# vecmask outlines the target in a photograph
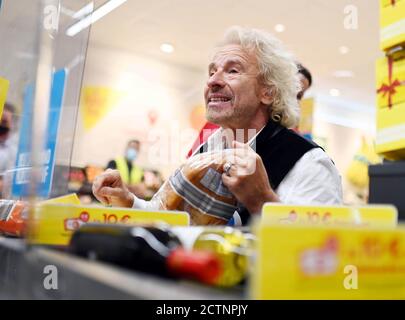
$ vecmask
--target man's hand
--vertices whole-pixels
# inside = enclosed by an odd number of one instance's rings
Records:
[[[104,204],[115,206],[126,207],[130,208],[133,204],[134,198],[125,185],[122,180],[118,170],[107,169],[104,173],[96,177],[93,183],[92,190],[94,195],[98,200]]]
[[[231,165],[228,171],[222,174],[222,180],[225,185],[234,195],[248,210],[252,214],[260,213],[263,205],[266,202],[279,202],[278,197],[272,189],[269,183],[267,174],[261,158],[257,153],[246,144],[244,144],[234,141],[232,144],[233,150],[232,154],[227,155],[227,166]]]

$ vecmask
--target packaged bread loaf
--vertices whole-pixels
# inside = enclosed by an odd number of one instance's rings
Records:
[[[179,210],[189,212],[192,225],[223,225],[228,223],[236,209],[237,202],[235,197],[231,194],[222,181],[223,167],[226,161],[223,149],[222,151],[209,152],[196,155],[188,159],[186,163],[177,170],[165,183],[157,194],[153,197],[152,201],[158,202],[159,208],[163,210]]]

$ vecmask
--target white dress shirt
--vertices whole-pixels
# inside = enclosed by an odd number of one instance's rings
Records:
[[[332,161],[322,149],[318,148],[314,148],[304,154],[282,181],[275,191],[279,197],[280,201],[287,204],[318,205],[316,204],[337,205],[342,204],[342,189],[341,178],[335,166]]]

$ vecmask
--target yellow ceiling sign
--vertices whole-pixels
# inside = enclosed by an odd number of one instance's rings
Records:
[[[108,112],[117,105],[118,101],[121,96],[121,92],[116,90],[104,87],[97,87],[87,86],[83,88],[80,111],[82,115],[84,127],[86,131],[91,129],[102,119],[103,119]]]

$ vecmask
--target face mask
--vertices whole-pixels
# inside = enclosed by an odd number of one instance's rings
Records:
[[[137,150],[133,148],[131,148],[127,150],[126,154],[126,158],[130,161],[134,161],[137,157]]]
[[[9,127],[1,126],[0,127],[0,135],[2,135],[7,134],[10,130],[10,128]]]

